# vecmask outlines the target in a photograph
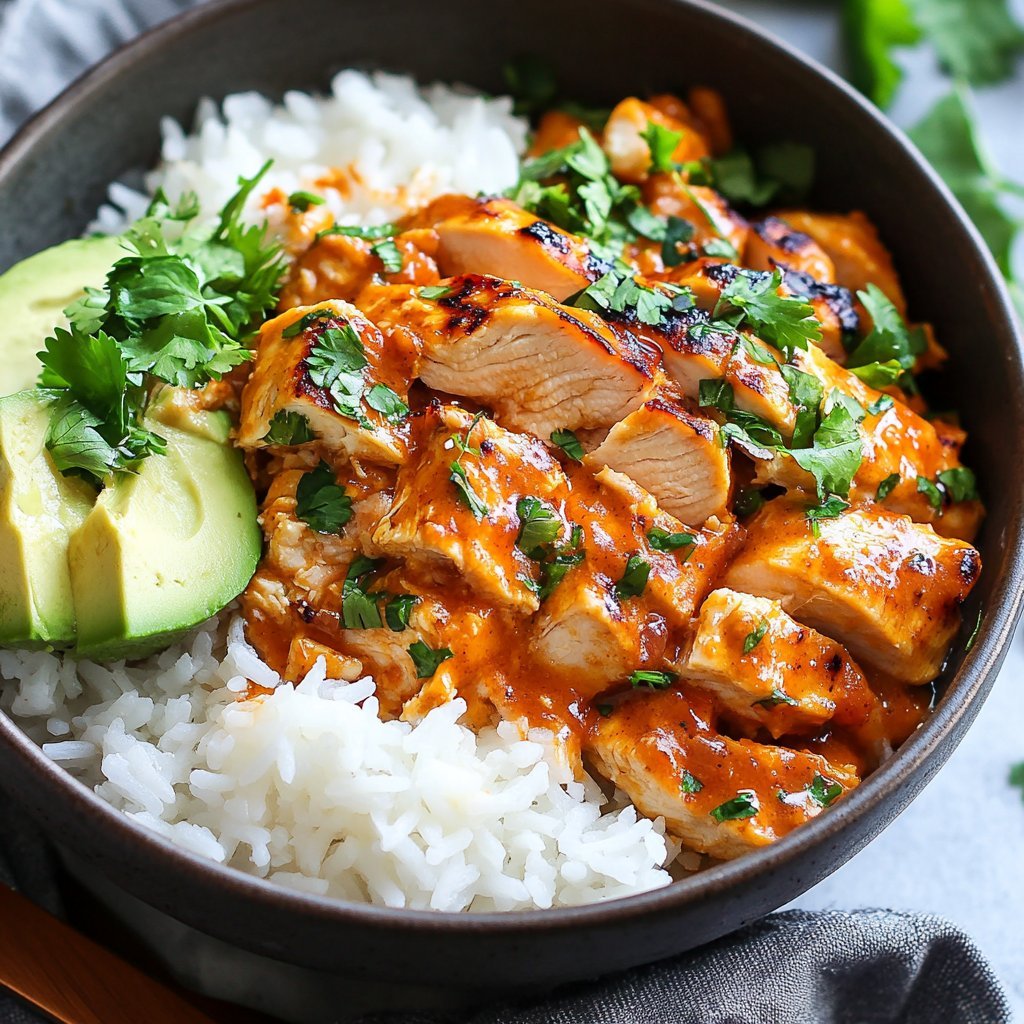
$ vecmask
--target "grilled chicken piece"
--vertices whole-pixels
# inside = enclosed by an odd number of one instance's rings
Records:
[[[710,155],[705,139],[689,124],[649,103],[631,97],[622,101],[612,110],[604,129],[602,140],[613,174],[623,182],[638,184],[648,179],[651,162],[651,152],[643,134],[651,123],[677,133],[680,137],[671,157],[673,162],[682,163],[704,159]]]
[[[539,602],[532,582],[537,580],[538,567],[516,544],[521,526],[516,506],[520,498],[532,497],[551,503],[552,513],[558,515],[569,490],[556,459],[542,443],[525,435],[510,433],[486,418],[479,418],[459,407],[434,405],[422,412],[414,426],[414,455],[398,472],[393,504],[372,534],[373,544],[385,554],[403,559],[407,565],[438,579],[462,578],[470,589],[489,600],[524,614],[538,610]]]
[[[509,282],[476,275],[468,275],[447,281],[449,292],[433,300],[410,294],[406,303],[389,314],[391,321],[400,321],[422,338],[422,354],[418,372],[423,384],[446,393],[468,397],[493,409],[499,422],[512,429],[529,431],[546,440],[555,429],[607,427],[629,414],[643,402],[654,382],[659,356],[655,348],[643,345],[628,333],[615,331],[593,312],[560,306],[544,294]]]
[[[964,542],[939,537],[930,527],[873,507],[854,507],[831,519],[819,520],[817,538],[805,514],[806,503],[781,497],[768,503],[749,521],[746,545],[724,575],[724,587],[780,601],[787,613],[843,643],[858,660],[908,684],[926,684],[937,677],[959,623],[959,607],[974,586],[982,565],[977,551]]]
[[[712,692],[723,705],[742,718],[762,724],[776,738],[789,733],[811,732],[832,719],[837,725],[858,726],[866,722],[877,702],[861,671],[842,646],[790,617],[776,601],[723,589],[712,592],[701,607],[695,637],[680,669],[687,679]]]
[[[774,842],[810,819],[860,782],[851,767],[833,764],[820,755],[742,740],[733,740],[714,731],[714,706],[710,696],[684,686],[656,692],[636,694],[614,707],[600,722],[585,746],[598,771],[626,793],[641,812],[651,817],[664,816],[667,829],[695,850],[724,860]]]
[[[676,174],[654,174],[642,187],[644,201],[655,215],[663,217],[676,216],[688,221],[694,226],[693,242],[700,246],[724,237],[739,254],[744,251],[750,226],[717,191],[708,187],[685,184]]]
[[[698,400],[701,380],[723,380],[731,386],[737,407],[763,418],[787,437],[792,435],[797,411],[790,398],[790,389],[775,363],[768,365],[753,358],[746,346],[737,346],[735,336],[710,329],[711,317],[701,308],[679,311],[669,310],[663,314],[661,323],[656,327],[645,324],[632,317],[623,318],[622,324],[632,334],[660,348],[665,369],[686,397]]]
[[[606,468],[592,477],[584,466],[570,471],[571,493],[565,508],[567,518],[582,528],[583,560],[571,568],[544,603],[534,624],[531,648],[537,658],[552,669],[573,671],[577,688],[591,696],[628,677],[635,669],[656,668],[675,660],[692,616],[739,542],[742,530],[734,523],[710,519],[701,531],[688,531],[684,525],[659,509],[653,497],[629,479]],[[631,560],[649,568],[649,575],[634,594],[622,581],[637,578],[629,573]],[[671,549],[653,537],[673,537],[677,546]]]
[[[450,214],[436,220],[432,226],[438,237],[437,262],[442,275],[483,274],[518,282],[527,287],[545,292],[560,301],[586,287],[607,272],[609,264],[594,255],[585,241],[526,211],[507,198],[482,198],[458,207],[453,214],[444,206],[434,205],[438,212]],[[429,209],[417,217],[417,222],[431,219]]]
[[[980,501],[968,501],[953,505],[943,502],[936,509],[918,485],[921,478],[934,482],[940,473],[959,467],[959,451],[965,436],[958,428],[924,419],[899,400],[876,413],[868,412],[861,424],[864,457],[853,482],[854,501],[875,502],[883,480],[888,490],[880,503],[890,511],[908,515],[917,522],[932,524],[940,534],[972,540],[984,515]],[[834,389],[852,397],[866,410],[878,407],[884,396],[851,373],[828,359],[822,351],[813,346],[794,354],[793,363],[797,368],[814,376],[822,383],[826,396]],[[813,490],[813,479],[787,455],[779,454],[769,461],[759,463],[757,482]]]
[[[403,401],[407,398],[407,383],[415,353],[389,340],[351,304],[331,300],[311,307],[296,307],[267,322],[261,329],[253,371],[242,393],[241,422],[237,442],[242,448],[258,448],[273,443],[268,436],[281,417],[299,413],[318,440],[334,451],[343,451],[350,457],[389,463],[401,462],[406,449],[402,426],[370,406],[366,399],[378,384]],[[311,369],[311,358],[330,364],[324,369]],[[317,382],[314,375],[322,382],[337,377],[332,389]],[[337,361],[329,358],[336,349],[343,353]],[[348,413],[357,411],[360,419],[340,411],[344,407]],[[351,394],[354,388],[361,396]]]
[[[397,235],[392,240],[402,259],[402,267],[396,271],[387,270],[377,248],[384,242],[337,234],[319,237],[302,253],[293,265],[287,282],[281,292],[279,308],[283,310],[299,306],[309,306],[333,299],[353,302],[361,291],[372,281],[382,281],[391,284],[407,284],[424,285],[436,284],[440,278],[435,260],[439,242],[437,234],[428,229],[416,229]]]
[[[821,337],[816,344],[828,357],[842,365],[846,362],[847,350],[855,344],[861,332],[861,320],[858,303],[849,289],[837,284],[823,283],[800,271],[788,270],[783,275],[782,293],[803,298],[812,306],[814,315],[820,326]]]
[[[704,137],[714,156],[721,156],[733,150],[733,137],[724,99],[718,91],[707,87],[697,86],[690,89],[687,95],[687,104],[683,105],[677,97],[667,94],[651,97],[650,104],[684,121],[686,112]]]
[[[810,236],[829,255],[835,270],[835,281],[854,292],[866,289],[868,283],[874,283],[893,303],[902,315],[906,313],[906,301],[890,254],[879,238],[876,228],[863,213],[856,211],[847,215],[814,213],[800,210],[789,210],[778,213],[778,217],[798,231]]]
[[[711,516],[724,514],[731,490],[731,468],[729,454],[720,441],[718,424],[690,408],[673,384],[667,381],[660,385],[645,403],[614,426],[601,443],[587,458],[587,463],[606,466],[629,477],[652,494],[663,509],[684,523],[702,523]]]
[[[777,267],[800,271],[823,283],[835,282],[835,270],[831,260],[818,243],[808,235],[796,229],[777,217],[770,216],[752,224],[743,253],[743,264],[752,269],[771,272]]]

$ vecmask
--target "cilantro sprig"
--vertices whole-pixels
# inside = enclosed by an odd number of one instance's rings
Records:
[[[127,254],[112,265],[103,288],[90,290],[66,310],[71,325],[47,338],[39,357],[42,367],[39,384],[56,398],[45,443],[60,471],[85,476],[101,483],[109,474],[133,471],[141,460],[164,451],[164,440],[143,422],[150,399],[162,383],[195,389],[221,377],[252,356],[246,345],[252,327],[275,305],[284,267],[279,246],[267,238],[265,226],[248,225],[241,217],[246,202],[269,167],[269,162],[252,178],[239,178],[239,187],[211,226],[192,225],[200,210],[194,196],[187,196],[173,208],[161,191],[155,195],[145,215],[121,236]]]

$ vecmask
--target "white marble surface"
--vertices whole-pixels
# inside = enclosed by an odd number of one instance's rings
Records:
[[[934,912],[953,920],[973,936],[999,974],[1018,1019],[1024,1019],[1024,800],[1007,782],[1008,766],[1024,759],[1024,632],[1018,632],[999,679],[968,736],[930,786],[886,832],[845,866],[793,904],[804,908],[886,907]],[[744,13],[824,62],[839,66],[837,5],[818,3],[778,3],[765,0],[725,0],[723,6]],[[978,94],[978,107],[990,153],[1007,175],[1024,181],[1024,66],[1020,66],[1015,80]],[[891,114],[900,125],[912,124],[947,86],[926,54],[914,55],[905,62],[910,76]],[[1024,21],[1024,0],[1012,0],[1019,17]]]

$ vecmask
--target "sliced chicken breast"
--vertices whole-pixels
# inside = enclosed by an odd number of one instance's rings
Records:
[[[443,275],[482,274],[519,282],[526,287],[545,292],[560,301],[586,287],[608,271],[608,263],[593,254],[585,241],[526,211],[509,199],[481,198],[467,208],[436,222],[433,226],[439,240],[437,262]]]
[[[543,293],[490,277],[468,275],[448,280],[445,293],[412,294],[402,306],[388,314],[390,322],[400,322],[423,339],[418,374],[425,385],[450,394],[468,397],[493,409],[498,421],[513,430],[525,430],[547,440],[554,430],[610,426],[640,406],[654,384],[659,355],[655,347],[644,345],[628,332],[614,330],[592,312],[561,306]]]
[[[808,235],[796,229],[777,217],[770,216],[752,224],[743,253],[743,264],[751,269],[771,272],[778,267],[802,272],[822,283],[835,282],[835,270],[830,258],[816,241]]]
[[[237,441],[242,448],[262,448],[273,444],[315,439],[351,457],[393,464],[403,460],[406,449],[402,411],[407,396],[409,368],[416,354],[386,341],[381,332],[356,307],[341,301],[328,301],[315,306],[294,308],[267,322],[261,329],[253,371],[242,393],[240,426]]]
[[[851,508],[834,518],[817,520],[817,537],[806,515],[808,503],[787,497],[768,502],[748,523],[747,542],[724,576],[724,587],[777,600],[795,618],[844,644],[861,663],[908,684],[925,684],[937,678],[960,622],[959,608],[975,584],[982,565],[977,551],[967,543],[938,536],[931,527],[868,505]]]
[[[485,417],[479,418],[459,407],[433,405],[417,416],[414,428],[414,454],[398,472],[393,503],[371,535],[373,544],[381,551],[440,579],[461,578],[476,594],[522,613],[534,612],[539,606],[536,590],[537,567],[517,544],[521,526],[517,505],[522,498],[543,500],[562,533],[569,534],[561,509],[569,489],[556,459],[542,443],[526,435],[510,433]]]
[[[597,771],[623,790],[645,815],[665,818],[667,829],[694,849],[716,858],[730,859],[772,843],[815,816],[859,783],[851,767],[833,764],[820,755],[726,737],[715,731],[712,697],[683,686],[659,692],[641,692],[612,707],[584,746]]]
[[[651,161],[650,148],[642,135],[652,123],[673,132],[679,137],[671,158],[673,162],[680,164],[703,159],[710,155],[706,140],[695,128],[664,110],[631,96],[620,102],[612,111],[605,126],[601,143],[608,156],[613,174],[622,181],[635,184],[645,181],[649,176]]]
[[[588,463],[606,466],[629,477],[652,494],[663,509],[684,523],[701,524],[710,516],[724,513],[731,493],[731,466],[728,450],[721,444],[718,423],[694,411],[682,398],[675,386],[667,382],[658,387],[646,402],[614,426],[601,443],[588,457]]]
[[[831,719],[843,726],[859,726],[866,722],[877,703],[860,669],[841,645],[791,618],[778,602],[722,588],[711,593],[701,607],[693,642],[679,668],[686,678],[710,692],[739,717],[761,724],[775,737],[816,730]]]

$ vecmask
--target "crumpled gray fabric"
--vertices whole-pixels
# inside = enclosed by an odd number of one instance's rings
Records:
[[[445,1024],[787,1024],[1009,1024],[1010,1015],[997,979],[976,946],[959,929],[937,917],[879,910],[850,913],[783,912],[695,952],[588,984],[570,987],[538,1004],[486,1008],[468,1017],[446,1019]],[[0,141],[6,140],[22,121],[114,46],[195,2],[191,0],[0,0]],[[54,860],[38,831],[6,800],[0,797],[0,881],[18,889],[57,915],[62,909]],[[39,1024],[43,1018],[10,997],[0,995],[0,1024]],[[385,1016],[366,1019],[365,1024],[436,1024],[441,1018]]]

